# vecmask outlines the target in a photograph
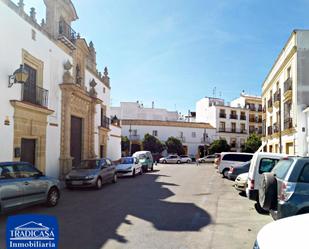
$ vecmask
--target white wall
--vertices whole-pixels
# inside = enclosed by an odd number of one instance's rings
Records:
[[[110,126],[111,132],[109,133],[108,140],[107,153],[107,157],[114,161],[120,159],[121,157],[121,127],[120,127],[112,125]]]

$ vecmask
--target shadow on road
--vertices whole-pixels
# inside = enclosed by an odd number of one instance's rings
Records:
[[[129,178],[120,179],[118,183],[114,185],[110,184],[105,185],[103,189],[99,191],[84,191],[80,190],[70,191],[64,190],[61,201],[57,207],[48,209],[41,206],[32,207],[15,213],[11,213],[10,215],[25,213],[37,213],[55,215],[58,219],[60,231],[60,243],[59,248],[90,249],[100,249],[110,238],[122,243],[127,243],[127,238],[123,235],[117,233],[117,229],[123,224],[131,225],[131,221],[127,219],[128,214],[152,223],[157,230],[168,231],[197,231],[211,223],[211,218],[209,214],[192,203],[179,203],[164,201],[175,194],[165,186],[178,186],[172,183],[162,182],[157,182],[158,178],[163,179],[168,176],[151,173],[142,176],[138,176],[133,179]],[[0,217],[0,248],[5,237],[5,226],[6,216]]]

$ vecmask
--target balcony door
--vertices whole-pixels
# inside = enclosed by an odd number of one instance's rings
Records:
[[[29,75],[27,81],[23,86],[23,101],[26,101],[31,103],[36,104],[36,90],[37,74],[37,70],[33,68],[26,64],[24,66],[25,70],[27,70]]]

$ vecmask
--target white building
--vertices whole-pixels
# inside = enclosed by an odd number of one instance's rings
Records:
[[[309,88],[309,73],[308,69],[309,63],[309,30],[296,30],[293,31],[283,49],[275,61],[262,86],[263,118],[265,133],[263,139],[266,145],[265,150],[271,152],[280,152],[293,155],[308,156],[308,143],[309,139],[308,130],[308,124]]]
[[[154,136],[158,138],[161,142],[165,142],[168,138],[172,136],[177,138],[182,141],[185,153],[189,155],[193,155],[199,157],[203,155],[205,151],[205,145],[209,146],[212,141],[216,138],[216,130],[212,126],[207,123],[184,122],[180,121],[171,121],[149,120],[131,120],[125,119],[121,121],[122,133],[123,136],[127,136],[132,142],[132,152],[142,149],[142,141],[146,133]]]
[[[29,15],[25,13],[23,1],[19,1],[18,5],[9,0],[0,0],[0,30],[3,35],[0,44],[0,95],[0,136],[1,140],[0,161],[26,161],[34,163],[37,167],[48,175],[61,177],[71,169],[72,164],[76,164],[82,159],[106,156],[115,161],[121,157],[120,140],[121,128],[109,124],[110,110],[110,86],[108,72],[106,68],[103,75],[97,71],[96,58],[96,52],[92,42],[88,43],[71,28],[71,23],[78,18],[76,11],[71,1],[59,0],[44,0],[46,7],[46,22],[37,23],[34,8]],[[8,79],[21,64],[28,73],[28,78],[25,84],[9,84]],[[14,77],[11,78],[9,83],[14,83]]]
[[[145,106],[138,101],[136,102],[122,102],[120,103],[120,107],[111,107],[111,112],[112,116],[117,116],[120,120],[124,119],[145,120],[153,120],[170,121],[174,121],[178,120],[179,116],[177,111],[169,111],[165,109],[159,108],[155,108],[154,106],[154,101],[151,108],[143,107]]]
[[[233,101],[233,106],[224,104],[224,99],[207,97],[203,98],[196,103],[196,122],[207,122],[211,125],[216,128],[217,136],[226,140],[231,147],[231,150],[236,151],[240,151],[250,133],[262,134],[262,125],[257,125],[263,121],[255,117],[259,117],[258,112],[259,108],[258,99],[252,97],[247,95],[241,95],[239,98]],[[252,101],[251,109],[249,108]]]

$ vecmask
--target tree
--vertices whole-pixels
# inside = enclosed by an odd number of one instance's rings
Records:
[[[167,149],[168,153],[181,155],[184,154],[184,151],[182,143],[180,140],[174,137],[169,137],[166,142],[165,144],[166,144]]]
[[[258,136],[258,135],[254,133],[250,135],[244,145],[244,147],[242,151],[245,152],[251,153],[255,153],[261,145],[262,144],[260,136]]]
[[[153,136],[149,134],[145,134],[143,141],[142,140],[143,149],[151,152],[152,153],[160,153],[164,150],[164,146],[159,139],[154,136]]]
[[[121,150],[124,151],[128,152],[130,147],[130,142],[127,136],[122,136],[121,139]]]
[[[217,153],[226,152],[230,151],[230,147],[225,139],[217,139],[219,140],[214,140],[210,146],[209,149],[209,153],[212,154]]]

